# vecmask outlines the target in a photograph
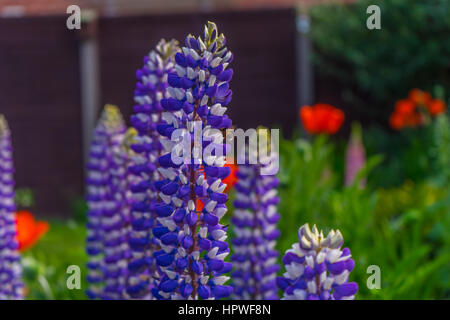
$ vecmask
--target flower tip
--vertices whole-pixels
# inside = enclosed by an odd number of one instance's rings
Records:
[[[10,130],[9,129],[8,123],[4,115],[2,114],[0,114],[0,135],[3,135],[6,131]]]

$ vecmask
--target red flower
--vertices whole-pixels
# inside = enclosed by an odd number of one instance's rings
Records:
[[[442,100],[438,99],[432,99],[427,105],[428,112],[433,116],[440,114],[445,112],[446,108],[445,104]]]
[[[22,251],[26,250],[32,247],[49,229],[49,225],[47,222],[41,221],[36,222],[31,212],[25,211],[20,211],[16,213],[17,225],[17,234],[19,245],[19,250]]]
[[[389,121],[390,125],[393,129],[398,130],[408,127],[415,127],[424,124],[427,120],[426,114],[432,117],[444,112],[446,107],[443,101],[439,99],[432,99],[430,94],[424,91],[417,89],[411,90],[407,99],[402,99],[397,101],[393,112],[390,117]]]
[[[426,105],[430,102],[431,98],[431,95],[427,92],[423,91],[419,89],[415,88],[415,89],[410,90],[408,98],[410,100],[415,104],[417,105],[421,105],[425,106]]]
[[[344,121],[345,117],[344,113],[339,109],[327,104],[319,103],[312,106],[305,106],[301,107],[299,114],[303,125],[306,131],[311,134],[321,134],[323,133],[332,135],[336,133],[342,125]]]
[[[197,212],[201,212],[203,210],[204,206],[204,204],[202,200],[199,199],[201,198],[197,198],[196,203],[196,210]]]
[[[403,100],[399,100],[396,102],[394,112],[398,113],[402,115],[408,115],[412,114],[415,110],[415,103],[411,100],[405,99],[401,99]]]
[[[393,129],[398,130],[402,129],[404,126],[404,120],[403,116],[399,113],[393,112],[390,117],[389,121],[390,125]]]

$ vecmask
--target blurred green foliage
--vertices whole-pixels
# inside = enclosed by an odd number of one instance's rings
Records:
[[[298,228],[305,223],[315,224],[326,231],[333,229],[340,229],[345,239],[344,245],[351,249],[356,266],[350,277],[350,281],[356,281],[359,286],[358,299],[450,299],[450,185],[449,180],[450,138],[450,124],[447,116],[439,116],[429,127],[397,134],[397,139],[404,139],[405,146],[402,152],[389,155],[389,150],[373,144],[381,132],[363,131],[364,142],[372,148],[365,167],[361,170],[354,184],[345,188],[343,183],[344,169],[345,142],[341,140],[332,140],[323,135],[309,139],[297,137],[280,141],[280,183],[279,192],[281,200],[279,206],[281,236],[277,245],[281,256],[297,239]],[[66,221],[50,221],[51,229],[36,246],[23,254],[24,272],[29,299],[84,299],[86,268],[85,240],[86,232],[82,219]],[[393,185],[384,183],[382,179],[377,179],[376,174],[387,179],[396,172],[388,167],[394,162],[412,168],[421,168],[421,154],[427,154],[426,166],[420,170],[403,168],[404,172],[394,179],[403,182]],[[66,270],[69,265],[77,265],[81,267],[82,290],[70,290],[66,288],[67,275]],[[366,270],[372,264],[381,268],[381,289],[369,290],[366,283],[370,275]],[[80,200],[74,207],[83,213],[86,205]],[[359,188],[359,181],[368,177],[367,187]],[[229,205],[230,209],[223,221],[227,225],[233,209]],[[386,152],[376,154],[377,147]],[[230,193],[230,204],[234,197],[234,192]]]
[[[377,119],[385,123],[395,101],[405,96],[410,89],[416,87],[430,91],[437,84],[442,84],[447,91],[450,87],[450,43],[447,39],[450,29],[450,2],[446,0],[387,0],[381,1],[361,0],[349,5],[329,4],[311,7],[310,14],[312,22],[311,37],[316,49],[313,56],[320,74],[330,76],[342,84],[342,98],[355,118]],[[381,30],[367,30],[366,20],[369,16],[366,12],[367,6],[377,4],[381,10]]]
[[[401,131],[391,132],[385,130],[377,126],[372,126],[366,129],[364,137],[364,142],[368,156],[380,153],[384,156],[383,165],[376,167],[373,171],[369,173],[369,181],[374,185],[385,187],[401,186],[406,180],[421,181],[430,178],[434,179],[440,186],[448,186],[450,182],[450,125],[448,116],[438,116],[430,125],[414,128],[406,128]]]
[[[384,176],[390,173],[382,171],[389,162],[384,155],[373,155],[369,157],[365,166],[352,186],[344,187],[342,183],[342,166],[337,165],[336,158],[342,158],[344,152],[335,147],[340,143],[331,143],[325,136],[319,136],[311,142],[297,138],[293,141],[283,140],[280,145],[281,163],[280,178],[281,182],[280,191],[281,200],[279,208],[282,217],[279,224],[282,234],[277,246],[282,253],[286,250],[297,240],[297,229],[305,223],[315,224],[325,230],[340,229],[345,239],[344,246],[350,247],[356,265],[350,279],[359,283],[358,299],[423,299],[450,298],[450,244],[449,240],[450,220],[450,188],[443,188],[431,172],[428,176],[424,173],[406,181],[398,186],[385,188],[379,179],[369,179],[365,189],[358,188],[358,180],[376,171]],[[371,265],[378,265],[381,270],[381,290],[369,290],[366,284],[369,275],[366,268]],[[420,166],[421,158],[414,154],[417,150],[410,144],[403,159],[412,167]],[[419,152],[424,152],[436,145],[443,134],[431,135],[430,143],[419,148]],[[443,172],[445,163],[441,160],[436,162],[435,172]],[[370,141],[372,133],[366,132]],[[437,131],[432,126],[430,132]]]
[[[71,214],[73,219],[77,222],[83,224],[87,222],[87,216],[88,206],[84,198],[80,197],[72,200],[71,207]]]
[[[448,116],[439,116],[435,123],[433,132],[434,136],[434,141],[431,147],[431,151],[434,158],[436,167],[441,169],[436,172],[437,179],[441,185],[445,187],[450,188],[450,121]]]
[[[24,277],[27,294],[26,299],[56,299],[60,300],[71,299],[86,299],[84,291],[87,287],[85,279],[86,277],[86,270],[85,265],[87,261],[87,257],[85,253],[85,242],[86,230],[83,224],[79,224],[72,220],[66,221],[55,220],[50,222],[50,229],[40,241],[33,247],[22,254],[22,262],[24,270]],[[81,271],[81,289],[68,290],[66,283],[67,279],[70,275],[66,273],[67,269],[70,265],[76,265],[80,267]]]
[[[372,184],[385,187],[400,186],[408,179],[416,181],[423,180],[430,176],[436,169],[433,165],[433,151],[430,147],[433,143],[433,131],[431,126],[421,127],[411,129],[407,128],[399,132],[392,133],[375,126],[368,128],[364,137],[364,142],[369,156],[379,153],[383,154],[385,158],[382,165],[374,169],[369,175],[369,180]]]
[[[17,206],[19,210],[21,209],[28,208],[32,207],[34,204],[34,195],[32,190],[28,188],[17,188],[15,192],[15,201]]]

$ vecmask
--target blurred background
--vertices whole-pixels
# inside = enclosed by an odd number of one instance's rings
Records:
[[[229,111],[235,126],[246,129],[261,125],[282,130],[281,153],[281,238],[278,249],[283,252],[295,241],[297,228],[305,222],[317,223],[320,228],[340,228],[356,260],[355,280],[360,284],[360,298],[436,299],[450,297],[450,173],[450,132],[447,115],[401,130],[393,126],[390,117],[396,102],[407,97],[411,89],[419,88],[448,105],[450,82],[450,2],[446,0],[386,0],[377,4],[381,7],[381,30],[368,30],[366,9],[374,1],[263,0],[0,0],[0,112],[6,116],[12,130],[19,208],[33,213],[36,219],[50,221],[50,228],[40,242],[23,254],[30,298],[85,298],[81,290],[65,290],[66,266],[84,262],[85,213],[86,205],[83,199],[84,171],[92,131],[103,105],[110,103],[118,106],[127,120],[132,112],[136,70],[141,67],[143,58],[161,38],[183,40],[187,33],[199,34],[206,20],[214,21],[227,38],[228,46],[234,53],[233,100]],[[316,136],[305,131],[299,116],[299,107],[320,102],[330,104],[344,111],[345,121],[337,134]],[[345,184],[347,142],[352,133],[361,137],[364,159],[358,183]],[[381,265],[383,273],[383,290],[369,290],[365,286],[367,265]],[[66,8],[74,3],[82,9],[81,30],[68,30]]]

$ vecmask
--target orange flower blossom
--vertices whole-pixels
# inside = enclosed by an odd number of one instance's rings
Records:
[[[409,93],[408,98],[399,100],[395,104],[394,110],[390,117],[389,121],[390,125],[393,129],[398,130],[408,127],[415,127],[424,124],[427,120],[427,115],[433,117],[441,113],[445,112],[446,107],[444,102],[439,99],[433,99],[429,93],[418,89],[412,89]]]
[[[412,101],[414,104],[419,105],[426,105],[430,102],[431,98],[431,95],[427,92],[416,88],[409,91],[408,99]]]
[[[327,104],[322,103],[318,103],[312,106],[305,106],[301,107],[299,113],[303,126],[308,133],[313,134],[335,134],[343,124],[345,117],[343,111],[337,108]]]
[[[33,214],[27,211],[20,211],[16,213],[17,225],[17,234],[19,245],[19,251],[24,251],[32,247],[49,229],[49,224],[44,221],[35,221]]]

